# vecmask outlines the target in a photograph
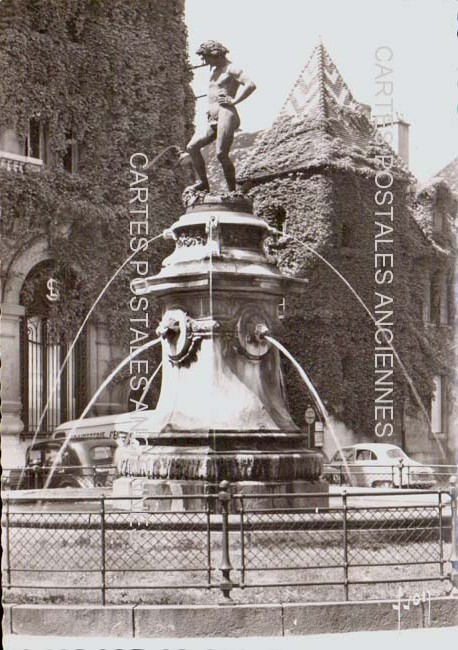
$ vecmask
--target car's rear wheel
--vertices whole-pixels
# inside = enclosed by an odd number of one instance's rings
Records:
[[[87,477],[78,477],[76,478],[70,478],[64,479],[58,483],[55,487],[62,488],[90,488],[95,486],[91,478]]]
[[[372,483],[372,487],[381,488],[391,488],[394,486],[393,485],[392,481],[386,480],[383,480],[379,481],[375,481]]]
[[[61,488],[75,488],[79,486],[74,481],[70,480],[69,480],[64,480],[52,487]]]

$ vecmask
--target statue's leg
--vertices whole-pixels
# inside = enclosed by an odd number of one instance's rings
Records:
[[[229,191],[235,191],[236,185],[235,168],[229,156],[229,154],[233,141],[235,132],[240,124],[240,120],[236,110],[221,107],[218,116],[218,123],[216,149],[216,155],[222,166],[225,178]]]
[[[194,187],[199,190],[209,191],[209,185],[204,158],[202,157],[201,149],[216,139],[216,128],[211,126],[210,126],[204,135],[194,135],[193,137],[187,146],[187,150],[191,156],[194,167],[200,179],[200,183]]]

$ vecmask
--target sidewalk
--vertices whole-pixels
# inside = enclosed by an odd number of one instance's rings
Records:
[[[164,639],[142,639],[138,638],[122,639],[118,638],[62,637],[10,636],[4,638],[4,650],[11,650],[259,650],[332,650],[365,650],[369,647],[373,650],[404,650],[408,647],[413,647],[417,650],[436,648],[455,647],[458,640],[458,626],[449,628],[434,628],[394,631],[315,635],[311,636],[227,638],[209,639],[202,638]]]

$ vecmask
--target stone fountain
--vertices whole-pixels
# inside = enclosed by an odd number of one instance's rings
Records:
[[[253,493],[327,492],[327,483],[320,481],[321,454],[306,448],[306,437],[293,422],[286,405],[279,353],[263,336],[278,333],[280,325],[277,314],[278,306],[285,294],[304,291],[305,281],[284,276],[267,256],[263,244],[270,231],[265,221],[253,215],[250,202],[241,194],[216,195],[196,192],[184,215],[164,234],[175,242],[175,251],[164,260],[160,274],[134,282],[137,295],[154,294],[161,305],[162,319],[156,331],[162,338],[162,386],[157,408],[148,415],[147,445],[130,444],[120,450],[119,465],[121,476],[115,483],[114,494],[118,496],[197,495],[210,491],[222,480],[229,480],[233,490]],[[183,500],[180,508],[189,508],[190,500]]]
[[[200,45],[197,53],[211,70],[208,95],[208,125],[203,133],[194,135],[180,159],[183,169],[187,169],[194,184],[184,192],[185,213],[165,234],[175,241],[175,251],[164,261],[159,275],[136,281],[136,294],[154,294],[162,309],[162,320],[156,332],[162,337],[163,372],[161,392],[157,407],[148,419],[147,446],[130,445],[121,450],[119,467],[122,476],[115,484],[115,494],[154,496],[160,494],[186,495],[201,494],[224,480],[230,481],[233,490],[255,493],[278,493],[327,491],[327,484],[320,481],[321,454],[307,449],[304,435],[293,422],[286,406],[279,353],[264,336],[276,334],[279,327],[277,308],[286,293],[303,291],[305,281],[285,277],[267,257],[263,244],[270,230],[263,220],[253,215],[250,201],[236,190],[236,173],[229,154],[234,134],[240,123],[236,106],[254,92],[256,85],[227,58],[228,48],[212,39]],[[228,194],[212,196],[201,149],[214,140],[217,145],[217,154],[228,188]],[[189,501],[184,498],[180,507],[186,508]]]

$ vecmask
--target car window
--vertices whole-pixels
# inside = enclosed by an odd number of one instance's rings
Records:
[[[340,452],[338,452],[332,457],[331,462],[341,462],[342,460]]]
[[[49,466],[53,465],[55,462],[57,458],[60,448],[61,447],[45,447],[44,449],[43,460],[43,464]]]
[[[358,449],[356,452],[356,460],[361,461],[372,461],[377,460],[377,456],[376,455],[372,450],[366,449]]]
[[[90,449],[90,457],[94,460],[98,460],[111,461],[114,456],[116,448],[113,446],[102,445],[98,446],[95,446]]]
[[[30,464],[34,464],[36,463],[41,464],[42,460],[41,455],[41,450],[39,449],[30,449],[28,452],[28,458],[27,463]]]
[[[387,457],[397,459],[406,458],[406,456],[403,451],[399,448],[392,448],[387,450],[386,455],[387,453]]]
[[[354,449],[344,449],[342,450],[343,456],[346,462],[352,462],[354,459]]]

